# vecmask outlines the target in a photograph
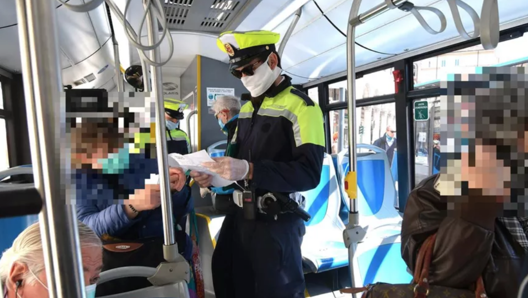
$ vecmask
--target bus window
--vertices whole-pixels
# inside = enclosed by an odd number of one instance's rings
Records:
[[[428,120],[414,120],[414,128],[415,170],[415,185],[416,185],[429,176],[438,173],[440,169],[440,100],[439,96],[434,98],[420,99],[415,101],[428,101]],[[414,103],[413,105],[413,114],[414,112]]]
[[[319,105],[318,91],[318,87],[314,87],[309,89],[308,90],[308,95],[313,101]]]
[[[8,169],[10,167],[8,150],[7,141],[7,139],[6,120],[2,118],[0,118],[0,171]]]
[[[388,126],[393,125],[394,127],[396,122],[395,103],[388,103],[386,104],[382,104],[359,107],[356,108],[356,136],[358,136],[357,143],[368,144],[373,144],[385,136]],[[337,110],[330,112],[332,154],[335,154],[343,150],[348,149],[348,110]]]
[[[362,99],[391,94],[395,94],[393,71],[393,67],[376,72],[364,75],[364,76],[356,80],[356,99]],[[347,89],[347,80],[343,80],[329,85],[329,103],[341,102],[345,102],[348,97],[346,93]]]
[[[528,55],[525,50],[528,46],[528,34],[518,38],[502,42],[493,50],[485,50],[481,44],[438,56],[428,58],[414,62],[415,71],[414,82],[414,89],[438,88],[439,80],[445,79],[448,74],[469,74],[475,72],[475,67],[494,66],[503,66],[507,65],[516,66],[521,66],[528,61]]]

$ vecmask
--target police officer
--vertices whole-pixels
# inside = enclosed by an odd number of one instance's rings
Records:
[[[280,39],[279,34],[267,31],[229,32],[221,33],[217,42],[218,47],[229,56],[230,72],[239,79],[251,93],[251,100],[242,107],[239,116],[237,131],[231,143],[234,148],[229,156],[217,158],[215,162],[204,165],[224,178],[245,186],[244,196],[249,191],[254,202],[268,193],[288,196],[315,188],[320,181],[325,146],[322,111],[306,94],[292,87],[290,77],[281,74],[281,64],[275,45]],[[305,232],[304,221],[294,213],[284,212],[271,216],[262,209],[257,211],[253,220],[244,214],[248,204],[244,203],[242,208],[234,208],[233,214],[226,215],[213,256],[212,266],[215,295],[220,298],[226,297],[245,298],[291,298],[304,297],[305,282],[302,267],[301,243]],[[205,187],[211,183],[211,176],[192,171],[191,175],[200,186]]]
[[[191,152],[190,141],[187,135],[184,131],[179,129],[179,121],[185,118],[184,117],[183,110],[188,106],[182,101],[170,98],[165,98],[164,103],[167,134],[167,149],[169,154],[172,153],[187,154]]]

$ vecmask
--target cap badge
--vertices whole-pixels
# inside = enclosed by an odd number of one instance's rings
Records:
[[[229,43],[225,43],[227,44],[224,44],[226,51],[228,54],[228,55],[232,57],[233,55],[234,57],[234,51],[232,47]]]

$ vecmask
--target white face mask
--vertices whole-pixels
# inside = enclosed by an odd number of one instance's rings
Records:
[[[85,287],[85,293],[87,298],[95,298],[96,290],[96,284],[94,284]],[[31,273],[38,283],[39,283],[47,290],[49,290],[47,286],[30,270],[28,271]],[[18,298],[21,298],[21,296],[17,293]]]
[[[254,71],[254,75],[250,76],[245,76],[240,79],[244,85],[250,92],[252,97],[257,97],[263,94],[271,87],[277,78],[281,73],[281,69],[277,66],[272,70],[268,64],[269,56],[268,56],[267,60]]]

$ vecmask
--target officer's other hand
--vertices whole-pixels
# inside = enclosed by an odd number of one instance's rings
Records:
[[[171,167],[169,168],[170,182],[170,186],[171,190],[181,191],[185,185],[186,181],[186,176],[184,171],[180,168],[175,168]]]
[[[202,173],[195,171],[191,171],[190,175],[195,181],[199,186],[201,188],[206,188],[210,186],[211,186],[212,176],[204,173]]]
[[[221,176],[221,177],[230,181],[236,181],[245,179],[248,174],[249,170],[249,163],[245,160],[236,159],[229,157],[220,157],[218,158],[213,158],[216,162],[208,162],[201,164],[205,167]]]
[[[161,202],[160,187],[159,185],[154,185],[146,184],[144,189],[136,190],[135,191],[134,195],[131,196],[127,203],[133,205],[136,210],[139,211],[151,210],[156,208],[160,206]]]

